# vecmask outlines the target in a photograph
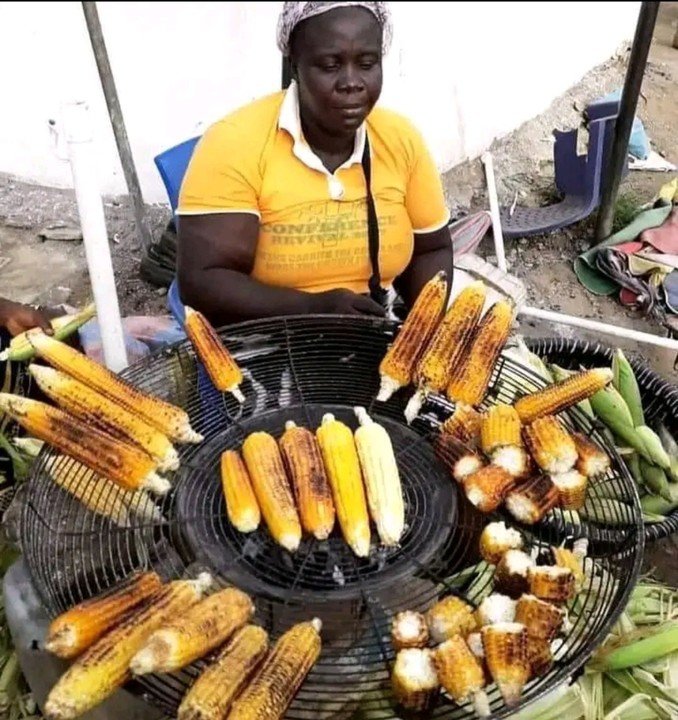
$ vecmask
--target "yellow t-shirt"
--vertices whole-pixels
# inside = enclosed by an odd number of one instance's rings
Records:
[[[372,270],[368,250],[366,192],[361,160],[365,128],[358,132],[355,150],[351,158],[331,175],[302,139],[295,86],[286,91],[279,92],[248,104],[209,127],[196,146],[180,191],[178,215],[235,212],[249,212],[259,215],[260,226],[252,277],[265,284],[313,292],[344,288],[366,294]],[[380,229],[380,269],[383,287],[388,287],[411,261],[415,232],[432,232],[449,222],[440,176],[419,132],[402,115],[376,107],[365,122],[371,152],[372,190]]]

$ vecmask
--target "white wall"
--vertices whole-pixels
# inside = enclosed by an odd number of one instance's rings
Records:
[[[556,97],[633,35],[639,2],[536,3],[458,2],[393,2],[394,43],[386,64],[382,102],[406,113],[423,129],[442,171],[480,153],[494,140],[540,112]],[[167,202],[152,160],[156,153],[190,136],[234,107],[280,87],[280,57],[274,41],[279,2],[98,2],[99,12],[144,195],[148,202]],[[0,12],[0,171],[49,185],[70,186],[69,166],[56,157],[47,121],[58,116],[61,102],[80,97],[91,103],[103,192],[125,193],[125,184],[79,2],[2,2]]]

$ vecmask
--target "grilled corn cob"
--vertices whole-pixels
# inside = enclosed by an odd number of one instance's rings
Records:
[[[518,598],[529,588],[528,575],[528,570],[536,564],[531,556],[521,550],[515,549],[511,549],[506,552],[500,560],[496,567],[495,574],[495,589],[500,592],[514,599]]]
[[[425,617],[422,614],[411,611],[404,611],[397,614],[393,619],[391,631],[391,638],[393,647],[396,651],[407,648],[422,648],[427,645],[429,638],[429,632]]]
[[[577,451],[573,439],[568,431],[557,417],[549,415],[538,418],[524,429],[526,443],[532,456],[541,469],[546,472],[554,474],[567,472],[573,468],[577,460]]]
[[[456,635],[466,636],[477,628],[477,624],[473,608],[466,602],[457,596],[449,596],[439,601],[426,612],[426,620],[428,625],[430,636],[434,643],[440,643]]]
[[[59,371],[49,367],[31,364],[29,370],[40,390],[64,410],[89,423],[103,431],[137,445],[156,461],[160,471],[175,470],[179,467],[179,456],[167,437],[140,417],[87,386]]]
[[[442,433],[434,439],[434,448],[438,457],[446,467],[452,476],[458,483],[463,484],[464,479],[482,468],[484,463],[480,456],[474,451],[466,446],[454,437],[445,433]]]
[[[242,446],[242,454],[262,514],[271,535],[279,545],[291,552],[296,551],[300,543],[302,532],[299,518],[287,477],[282,457],[276,440],[268,432],[252,432],[245,440]]]
[[[482,281],[475,281],[462,290],[450,305],[416,367],[413,378],[418,387],[405,409],[405,416],[409,424],[414,420],[427,396],[432,392],[444,391],[446,387],[451,373],[456,369],[469,345],[482,312],[486,296],[486,287]]]
[[[160,495],[167,493],[170,487],[169,482],[155,473],[156,466],[153,460],[139,448],[119,440],[89,425],[83,421],[43,402],[11,394],[0,394],[0,410],[5,412],[36,438],[40,439],[85,465],[94,472],[109,479],[125,489],[132,490],[144,488]]]
[[[527,661],[530,672],[530,678],[538,677],[544,674],[549,670],[553,663],[553,655],[551,649],[551,644],[545,638],[528,633],[527,644]]]
[[[142,572],[134,574],[102,596],[97,597],[84,601],[56,617],[49,626],[45,643],[46,650],[63,659],[71,659],[77,657],[119,622],[131,610],[141,605],[161,588],[161,580],[155,572]]]
[[[478,717],[488,717],[490,713],[489,701],[483,689],[486,685],[483,667],[471,651],[464,639],[459,636],[455,636],[441,644],[434,652],[434,663],[439,681],[444,690],[449,693],[456,703],[462,704],[472,699]]]
[[[583,475],[588,478],[594,477],[605,473],[609,470],[611,463],[609,456],[592,441],[581,432],[574,432],[572,435],[578,455],[578,459],[576,463],[576,469]]]
[[[400,388],[410,384],[418,362],[437,326],[444,310],[448,287],[447,274],[443,270],[428,281],[419,294],[411,310],[384,356],[379,367],[381,382],[377,400],[384,403]]]
[[[483,599],[476,612],[476,616],[479,627],[492,624],[513,622],[515,618],[516,608],[516,601],[509,596],[494,592]]]
[[[518,704],[523,689],[529,678],[530,671],[527,654],[527,646],[528,638],[525,626],[519,623],[501,623],[493,625],[484,626],[481,630],[486,662],[491,675],[498,687],[507,706],[512,707]]]
[[[229,520],[237,530],[243,533],[251,533],[259,527],[261,520],[261,511],[252,484],[249,474],[241,455],[237,450],[227,450],[221,454],[221,479],[223,492]]]
[[[335,522],[335,510],[331,490],[316,437],[310,430],[298,426],[292,421],[288,421],[285,426],[286,429],[279,442],[283,458],[290,478],[292,482],[303,529],[320,540],[325,540],[332,532]]]
[[[571,600],[575,592],[575,577],[573,572],[569,567],[551,566],[536,566],[528,569],[528,577],[530,593],[538,598],[557,604],[561,604]]]
[[[520,483],[509,492],[505,500],[505,507],[517,521],[531,525],[540,521],[547,513],[558,505],[559,499],[558,490],[548,476],[539,475]]]
[[[405,517],[403,493],[398,466],[390,437],[385,428],[371,418],[363,407],[356,407],[354,411],[360,424],[355,433],[355,441],[362,471],[370,515],[375,523],[380,540],[384,546],[394,546],[399,543],[404,531]]]
[[[559,503],[562,508],[566,510],[578,510],[585,504],[588,482],[587,477],[575,469],[565,472],[551,475],[551,479],[558,491],[559,497]]]
[[[357,556],[365,557],[369,554],[370,542],[370,530],[368,508],[358,452],[353,434],[348,426],[335,418],[333,414],[325,414],[316,434],[331,487],[338,520],[345,540]]]
[[[451,436],[472,447],[476,446],[479,442],[480,438],[480,432],[481,414],[472,407],[462,402],[457,402],[453,414],[441,425],[441,432]]]
[[[505,446],[494,450],[490,457],[491,463],[503,469],[515,479],[523,479],[529,475],[531,468],[530,459],[524,447],[518,446]]]
[[[200,599],[211,582],[208,574],[195,581],[180,580],[168,583],[150,597],[145,605],[129,614],[115,627],[86,650],[68,669],[50,691],[45,706],[45,714],[49,720],[73,720],[102,702],[131,679],[129,664],[132,658],[150,635],[169,618],[183,612]]]
[[[470,633],[466,638],[466,642],[468,647],[476,658],[484,660],[484,650],[482,642],[482,636],[479,630],[476,632]]]
[[[429,649],[408,648],[398,652],[391,676],[392,691],[397,704],[408,710],[421,711],[428,710],[433,704],[439,691],[440,685],[434,663],[433,652]]]
[[[521,423],[519,416],[513,407],[504,403],[499,403],[490,407],[482,417],[480,428],[481,448],[486,454],[491,455],[495,450],[507,446],[522,446]]]
[[[483,530],[480,537],[479,548],[481,556],[487,563],[497,565],[505,554],[510,550],[521,550],[523,546],[523,539],[520,533],[516,530],[512,528],[508,528],[503,521],[499,521],[488,524]]]
[[[549,415],[554,415],[590,397],[610,383],[613,377],[613,371],[608,368],[598,368],[580,372],[552,385],[518,399],[514,405],[523,423],[528,424],[541,417]]]
[[[485,397],[497,360],[509,337],[514,314],[513,308],[509,302],[501,300],[493,304],[481,321],[463,364],[451,377],[446,392],[449,399],[471,405],[478,405]]]
[[[182,669],[196,660],[203,657],[229,639],[234,633],[248,622],[254,613],[254,606],[249,596],[235,588],[227,588],[208,597],[195,604],[180,616],[166,623],[152,634],[130,663],[131,672],[136,676],[154,673],[167,673]]]
[[[278,640],[250,683],[233,704],[229,720],[282,720],[291,702],[321,653],[321,621],[317,618],[311,621],[297,624],[283,634]]]
[[[575,587],[576,591],[580,589],[585,578],[583,564],[583,557],[576,552],[576,545],[574,552],[562,547],[557,547],[553,546],[551,550],[554,560],[556,566],[570,569],[574,575]]]
[[[141,417],[149,424],[155,427],[172,441],[192,443],[199,443],[204,438],[192,429],[188,414],[181,408],[140,390],[106,368],[66,344],[48,336],[41,331],[30,330],[27,334],[27,338],[39,356],[48,361],[51,365],[121,405],[129,411]]]
[[[493,465],[488,465],[465,477],[463,481],[464,492],[470,503],[483,513],[489,513],[495,511],[501,504],[515,483],[514,478],[503,468]]]
[[[185,331],[199,359],[204,366],[213,384],[218,391],[231,393],[240,403],[244,403],[245,399],[239,387],[243,380],[243,373],[213,327],[202,313],[185,305]]]
[[[235,633],[232,639],[222,648],[214,661],[204,670],[191,687],[183,699],[178,711],[177,720],[223,720],[227,715],[233,701],[243,690],[263,660],[268,649],[268,634],[260,627],[253,625],[247,625]]]
[[[563,626],[565,615],[563,609],[530,594],[523,594],[517,602],[515,617],[515,621],[524,625],[529,635],[543,638],[549,642],[555,638]]]

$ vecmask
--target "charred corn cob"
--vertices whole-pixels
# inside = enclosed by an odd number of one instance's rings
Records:
[[[565,615],[563,609],[530,594],[524,594],[518,601],[516,608],[515,621],[524,625],[529,635],[543,638],[549,642],[555,638],[563,626]]]
[[[572,436],[557,417],[549,415],[537,419],[524,428],[526,444],[532,456],[541,469],[548,473],[554,474],[567,472],[573,468],[577,460],[577,452]]]
[[[190,307],[185,306],[185,327],[186,333],[199,359],[204,366],[213,384],[218,391],[231,393],[240,403],[244,403],[245,399],[239,387],[243,380],[243,374],[230,352],[221,340],[213,327],[204,315]]]
[[[28,368],[41,391],[64,410],[84,420],[103,431],[137,445],[156,461],[160,471],[175,470],[179,467],[179,456],[167,437],[140,417],[99,393],[62,372],[49,367],[32,364]]]
[[[50,691],[45,706],[45,715],[51,720],[73,720],[102,702],[131,679],[129,664],[132,658],[150,635],[169,618],[185,611],[199,600],[211,582],[211,578],[207,574],[195,581],[181,580],[168,583],[149,598],[147,603],[127,616],[109,632],[87,649],[68,669]]]
[[[479,627],[500,623],[509,623],[515,621],[516,605],[516,601],[509,596],[494,592],[483,599],[476,612],[476,616]]]
[[[416,367],[413,378],[417,388],[405,410],[405,417],[410,424],[419,412],[424,401],[430,393],[444,391],[446,387],[451,373],[456,369],[469,345],[482,312],[486,296],[486,287],[482,281],[475,281],[462,290],[452,302],[437,328]]]
[[[463,364],[451,377],[446,392],[449,399],[458,402],[463,402],[469,405],[478,405],[485,397],[497,360],[509,337],[514,314],[512,306],[508,301],[500,300],[493,304],[481,321]]]
[[[531,466],[529,457],[524,447],[518,446],[505,446],[494,450],[490,457],[492,464],[497,466],[503,469],[516,479],[521,479],[527,477],[530,473]]]
[[[480,432],[481,414],[472,407],[462,402],[456,403],[454,413],[441,425],[441,432],[451,436],[468,445],[474,447],[479,443],[480,437]]]
[[[282,720],[291,702],[321,653],[321,621],[317,618],[311,621],[297,624],[281,636],[250,683],[233,704],[229,720]]]
[[[426,620],[428,625],[430,636],[434,643],[440,643],[456,635],[460,635],[464,637],[476,629],[477,624],[473,608],[466,602],[457,596],[449,596],[439,601],[426,612]]]
[[[569,567],[551,566],[535,566],[528,570],[529,589],[531,594],[543,600],[557,604],[561,604],[571,600],[575,592],[575,575]]]
[[[613,379],[613,371],[608,368],[598,368],[580,372],[552,385],[518,399],[514,405],[523,423],[528,424],[541,417],[549,415],[554,415],[590,397],[603,388]]]
[[[263,660],[268,649],[268,635],[262,628],[254,625],[247,625],[235,633],[232,639],[222,648],[214,661],[204,670],[191,687],[183,699],[178,711],[177,720],[224,720],[234,700],[243,690]]]
[[[11,394],[0,394],[0,410],[6,413],[35,437],[48,443],[61,452],[80,462],[94,472],[129,490],[144,488],[163,496],[170,488],[169,482],[155,473],[156,463],[141,449],[108,435],[60,409],[39,401]]]
[[[575,547],[575,552],[569,550],[563,547],[557,547],[553,546],[551,550],[554,560],[556,566],[570,569],[574,575],[575,587],[576,591],[580,589],[585,578],[583,564],[583,558],[577,553]]]
[[[87,600],[56,617],[49,625],[45,644],[46,650],[63,659],[71,659],[77,657],[119,622],[126,614],[146,601],[161,588],[160,576],[153,572],[134,573],[122,583],[104,595]]]
[[[530,670],[529,677],[531,678],[538,677],[548,672],[553,663],[553,657],[551,649],[551,644],[545,638],[528,633],[527,644],[527,662]]]
[[[237,530],[243,533],[251,533],[259,527],[261,520],[261,512],[247,468],[240,453],[236,450],[227,450],[221,454],[221,481],[229,520]]]
[[[386,402],[398,389],[411,383],[418,362],[437,327],[444,310],[448,287],[447,274],[442,270],[422,288],[411,310],[381,362],[379,368],[381,383],[377,401]]]
[[[38,354],[51,365],[121,405],[129,411],[141,417],[149,424],[155,427],[173,441],[195,443],[201,442],[203,438],[192,429],[188,414],[182,409],[157,397],[141,391],[117,375],[66,344],[48,336],[42,332],[31,330],[26,336]]]
[[[227,588],[208,597],[195,604],[180,616],[163,625],[150,636],[144,645],[132,659],[129,666],[135,676],[153,673],[167,673],[182,669],[196,660],[203,657],[229,639],[234,633],[248,622],[254,613],[254,606],[249,596],[235,588]]]
[[[392,691],[397,704],[408,710],[421,711],[428,710],[433,704],[439,691],[440,685],[434,663],[433,651],[426,648],[409,648],[398,651],[391,677]]]
[[[519,623],[503,623],[485,626],[481,630],[486,661],[491,675],[498,687],[507,706],[512,707],[518,704],[523,689],[529,678],[530,670],[527,654],[527,646],[528,638],[525,626]]]
[[[434,663],[439,681],[444,690],[460,705],[472,699],[478,717],[488,717],[490,713],[489,701],[483,689],[486,685],[483,667],[471,651],[464,639],[459,636],[455,636],[438,646],[434,653]]]
[[[289,484],[280,450],[276,441],[270,434],[261,431],[250,433],[242,445],[242,455],[251,480],[255,495],[263,517],[272,536],[279,545],[291,552],[297,551],[302,533],[300,521]]]
[[[425,617],[419,613],[411,611],[404,611],[397,614],[393,619],[391,631],[391,638],[393,647],[396,651],[407,648],[422,648],[427,645],[429,638],[429,632]]]
[[[355,554],[360,557],[365,557],[369,554],[370,542],[370,530],[368,508],[359,457],[353,434],[348,426],[335,418],[333,414],[325,414],[316,434],[332,491],[337,516],[344,538]]]
[[[479,630],[476,632],[470,633],[466,638],[466,642],[468,647],[476,658],[484,660],[484,650],[482,642],[482,636]]]
[[[513,407],[504,403],[499,403],[490,407],[482,417],[480,431],[482,449],[487,455],[491,455],[495,450],[507,446],[522,446],[521,423],[519,416]]]
[[[609,470],[611,463],[609,456],[592,441],[581,432],[573,432],[572,437],[574,441],[578,456],[576,464],[576,469],[583,475],[588,478],[594,477],[605,473]]]
[[[390,436],[384,427],[372,419],[363,406],[354,409],[359,425],[355,432],[355,441],[362,471],[370,515],[375,523],[380,540],[384,546],[394,546],[399,543],[404,531],[405,520],[404,501],[399,471]]]
[[[551,479],[558,491],[560,507],[566,510],[578,510],[584,505],[586,498],[588,483],[588,478],[575,469],[563,473],[551,475]]]
[[[298,426],[292,421],[288,421],[285,426],[285,431],[279,442],[283,458],[292,483],[303,528],[319,540],[326,540],[334,528],[335,520],[335,510],[331,490],[316,437],[310,430]]]
[[[559,501],[559,495],[555,486],[548,476],[540,475],[521,482],[510,491],[505,500],[505,505],[510,514],[518,521],[530,525],[537,523],[551,510],[557,506]]]
[[[512,528],[508,528],[503,521],[499,521],[488,524],[483,530],[480,537],[479,546],[481,557],[489,564],[497,565],[505,554],[510,550],[521,550],[523,546],[523,539],[520,533],[516,530]]]
[[[479,470],[484,466],[484,462],[477,453],[452,436],[445,433],[442,433],[435,438],[434,446],[437,456],[446,467],[452,476],[458,483],[463,484],[463,479]]]
[[[464,492],[470,503],[483,513],[489,513],[494,511],[499,507],[514,484],[514,478],[504,469],[495,465],[488,465],[465,477],[463,481]]]
[[[515,549],[511,549],[506,552],[500,560],[496,567],[495,574],[495,589],[499,592],[503,593],[514,599],[518,598],[529,588],[528,575],[528,570],[536,564],[531,556],[521,550]]]

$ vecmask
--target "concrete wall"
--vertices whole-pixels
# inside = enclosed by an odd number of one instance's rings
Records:
[[[595,65],[607,59],[621,43],[632,38],[640,2],[456,3],[393,2],[394,43],[386,64],[383,103],[408,114],[422,128],[442,171],[483,151],[491,142],[540,112]],[[97,2],[131,143],[147,203],[167,201],[151,158],[159,151],[190,136],[231,109],[280,86],[280,58],[274,41],[279,2]],[[0,115],[0,171],[47,185],[70,186],[69,166],[57,157],[47,121],[58,118],[62,102],[84,97],[91,105],[102,190],[108,194],[125,193],[125,185],[79,2],[4,2],[0,4],[0,54],[2,111]]]

